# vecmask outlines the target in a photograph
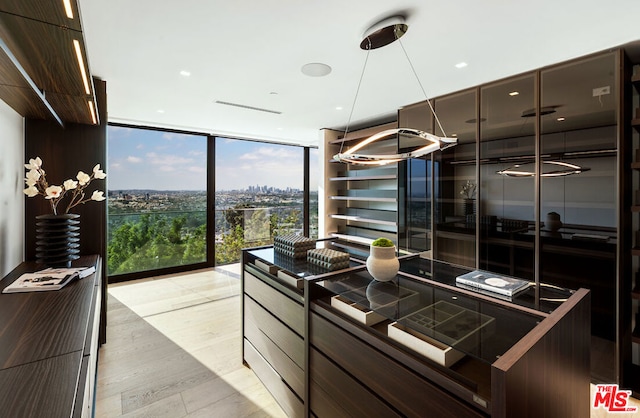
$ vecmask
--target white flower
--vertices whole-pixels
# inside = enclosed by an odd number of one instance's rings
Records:
[[[36,170],[40,168],[42,164],[42,161],[39,156],[34,159],[30,159],[28,164],[25,164],[25,168],[29,169],[30,170]]]
[[[76,188],[78,183],[78,182],[75,181],[71,179],[67,179],[63,184],[63,186],[65,190],[71,190]]]
[[[34,185],[37,183],[41,176],[40,172],[36,169],[32,169],[26,173],[26,178],[25,180],[28,186]]]
[[[80,185],[83,186],[89,183],[90,181],[90,176],[82,171],[79,171],[76,177],[77,177],[78,180]]]
[[[33,197],[39,194],[37,188],[32,185],[31,184],[28,188],[23,190],[24,193],[29,197]]]
[[[63,190],[62,187],[53,185],[46,188],[45,191],[46,194],[45,199],[52,199],[59,198]]]
[[[102,191],[96,191],[98,190],[94,191],[91,197],[91,200],[97,201],[101,201],[105,200],[105,198]]]
[[[97,164],[93,169],[94,177],[97,179],[102,179],[106,178],[106,174],[100,168],[100,164]]]

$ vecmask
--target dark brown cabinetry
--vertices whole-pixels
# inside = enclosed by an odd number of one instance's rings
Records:
[[[582,289],[575,292],[564,290],[554,296],[566,299],[565,303],[544,301],[550,296],[530,289],[510,302],[455,287],[455,276],[469,269],[413,256],[402,258],[400,274],[389,283],[376,282],[356,260],[346,269],[335,272],[311,271],[302,262],[277,260],[271,247],[243,252],[243,322],[244,360],[255,372],[290,416],[338,417],[347,416],[425,416],[425,410],[433,416],[479,417],[484,416],[518,416],[523,410],[532,411],[532,416],[589,416],[589,377],[590,293]],[[481,324],[469,328],[457,319],[447,325],[445,319],[435,334],[421,334],[438,350],[457,357],[449,363],[397,339],[389,330],[394,327],[412,335],[420,335],[406,318],[429,309],[439,310],[438,316],[458,318],[481,318]],[[284,273],[304,283],[303,290],[282,277]],[[377,315],[377,321],[357,320]]]
[[[0,335],[0,410],[4,417],[92,417],[97,361],[101,298],[101,259],[96,256],[85,256],[74,262],[74,266],[96,266],[96,273],[69,284],[59,291],[0,294],[0,327],[3,331]],[[0,291],[24,273],[37,270],[43,266],[24,262],[0,282]]]

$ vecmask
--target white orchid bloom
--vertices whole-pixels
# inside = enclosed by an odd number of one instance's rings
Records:
[[[31,181],[35,183],[36,182],[40,179],[41,175],[39,171],[35,169],[32,169],[26,173],[26,177],[25,181]]]
[[[33,197],[37,195],[38,195],[38,190],[32,185],[22,191],[29,197]]]
[[[36,170],[40,168],[42,164],[42,161],[39,156],[34,159],[30,159],[28,164],[25,164],[25,168],[29,169],[30,170]]]
[[[76,188],[78,183],[78,182],[75,181],[71,179],[67,179],[63,184],[64,189],[67,190],[71,190]]]
[[[106,178],[106,174],[100,168],[100,164],[96,164],[93,169],[94,177],[97,179],[102,179]]]
[[[45,199],[55,199],[60,197],[62,192],[63,192],[63,188],[62,187],[53,185],[46,188],[45,191],[46,194]]]
[[[84,186],[90,182],[90,176],[82,171],[79,171],[76,177],[77,177],[78,181],[81,186]]]
[[[91,200],[98,201],[102,201],[106,199],[104,196],[102,191],[96,191],[98,190],[94,191],[91,197]]]

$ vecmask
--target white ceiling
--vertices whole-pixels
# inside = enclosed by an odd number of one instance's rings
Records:
[[[401,41],[429,97],[435,97],[544,66],[640,40],[640,0],[540,0],[526,3],[514,0],[349,0],[185,0],[172,2],[153,0],[79,0],[91,73],[107,82],[109,121],[307,145],[317,145],[319,128],[345,129],[367,53],[359,49],[362,33],[381,18],[398,13],[406,15],[409,29]],[[399,107],[426,99],[398,42],[371,52],[350,124],[352,128],[372,120],[393,117]],[[301,66],[314,62],[326,63],[334,70],[326,77],[303,76]],[[222,105],[214,102],[220,101],[283,112],[278,114]],[[454,68],[459,61],[469,63],[464,69]],[[188,78],[179,74],[182,70],[192,73]]]

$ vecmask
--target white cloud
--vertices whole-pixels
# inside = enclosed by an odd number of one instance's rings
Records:
[[[142,162],[142,159],[138,157],[132,156],[128,156],[127,159],[128,162],[133,163],[138,163]]]

